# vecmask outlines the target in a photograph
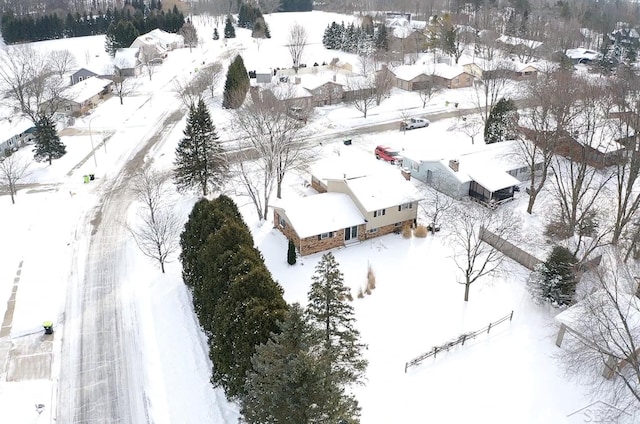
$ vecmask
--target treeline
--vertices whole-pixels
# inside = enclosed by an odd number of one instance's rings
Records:
[[[343,284],[343,277],[332,254],[325,254],[317,266],[309,292],[307,309],[295,304],[290,306],[284,301],[282,288],[271,276],[234,201],[222,195],[211,201],[204,198],[195,204],[180,239],[184,282],[191,290],[194,308],[201,326],[208,339],[209,353],[213,364],[212,383],[224,389],[228,398],[239,401],[245,423],[256,424],[275,422],[307,423],[316,422],[355,424],[359,422],[360,408],[350,389],[352,385],[362,383],[367,363],[362,357],[364,345],[360,343],[349,289]]]
[[[157,8],[147,8],[139,9],[132,4],[136,11],[131,14],[131,8],[116,10],[107,9],[105,13],[99,12],[95,15],[68,13],[64,19],[56,14],[45,15],[34,17],[33,15],[17,16],[10,11],[3,14],[1,22],[2,37],[7,44],[84,36],[105,34],[110,24],[122,21],[131,22],[140,34],[159,28],[169,32],[177,32],[184,23],[184,16],[175,6],[170,11],[166,12]],[[155,2],[156,7],[161,3]]]
[[[323,37],[323,44],[326,49],[341,50],[351,53],[364,53],[371,52],[375,50],[388,50],[388,33],[386,27],[382,24],[375,30],[372,23],[362,25],[357,27],[352,23],[346,27],[344,23],[338,24],[334,21],[325,30]]]

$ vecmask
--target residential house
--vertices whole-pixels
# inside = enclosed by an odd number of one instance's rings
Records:
[[[360,242],[372,238],[400,231],[404,225],[414,225],[417,219],[418,203],[421,197],[412,183],[404,178],[396,168],[389,168],[390,173],[378,175],[370,175],[347,179],[343,178],[322,180],[327,191],[286,202],[281,202],[274,206],[274,226],[293,242],[301,255],[307,255]]]
[[[423,89],[428,84],[435,83],[443,87],[451,89],[470,87],[473,83],[473,75],[465,70],[461,65],[450,65],[443,63],[439,63],[435,64],[426,62],[419,65],[404,65],[391,69],[395,79],[395,86],[403,90],[412,91]]]
[[[178,48],[182,48],[184,45],[183,37],[181,35],[169,33],[159,29],[155,29],[136,38],[130,47],[133,48],[140,48],[148,57],[144,60],[161,60],[167,57],[168,52]]]
[[[566,52],[566,56],[571,60],[573,64],[587,64],[587,65],[599,60],[601,56],[600,53],[593,50],[582,48],[576,48],[574,49],[568,49]]]
[[[0,134],[4,134],[0,139],[0,157],[3,157],[12,152],[15,151],[26,144],[31,143],[34,139],[33,131],[35,129],[31,121],[18,115],[0,119]]]
[[[464,153],[449,152],[447,157],[443,157],[443,152],[433,154],[430,150],[415,149],[403,151],[403,165],[410,173],[411,177],[423,182],[452,197],[458,199],[469,197],[487,205],[494,206],[512,199],[518,185],[530,177],[530,167],[518,152],[520,141],[508,140],[503,142],[477,146],[473,149]],[[542,164],[537,164],[535,168],[540,168]]]
[[[501,49],[509,54],[517,57],[522,62],[526,63],[530,61],[535,57],[543,56],[544,43],[538,41],[503,35],[497,38],[496,42],[501,48]]]
[[[139,75],[142,69],[142,65],[139,59],[139,48],[121,48],[116,51],[113,63],[114,63],[114,67],[120,77],[134,77]]]
[[[90,77],[66,89],[61,95],[62,100],[56,114],[66,116],[77,116],[85,114],[103,100],[107,94],[111,92],[111,88],[113,84],[112,80],[96,77]],[[49,107],[49,102],[45,102],[39,107],[42,109]]]
[[[616,164],[623,158],[625,147],[629,133],[623,137],[617,132],[618,124],[617,119],[611,119],[603,118],[597,127],[593,128],[589,131],[585,131],[580,125],[576,125],[574,131],[564,131],[559,135],[554,135],[557,139],[554,149],[554,154],[573,159],[578,162],[583,162],[595,168],[599,169]],[[534,131],[528,128],[520,127],[519,130],[526,138],[532,142],[536,142],[541,138],[535,136]]]
[[[536,63],[514,63],[514,77],[518,80],[534,78],[537,76],[540,70],[540,65]]]
[[[91,77],[100,76],[96,73],[91,70],[86,68],[80,68],[72,73],[70,76],[70,85],[73,85],[86,79]]]
[[[338,74],[334,73],[333,75],[325,73],[322,74],[306,76],[301,82],[303,88],[312,94],[314,106],[321,106],[337,104],[343,102],[346,89],[346,82],[343,78],[338,81]]]

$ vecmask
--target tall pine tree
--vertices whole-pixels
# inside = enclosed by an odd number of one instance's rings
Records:
[[[139,32],[133,24],[133,23],[127,20],[121,20],[116,23],[111,23],[107,30],[105,41],[105,51],[109,53],[113,58],[117,49],[130,47],[133,42],[139,36]]]
[[[60,158],[66,154],[66,146],[61,142],[56,129],[55,123],[48,116],[41,116],[35,126],[35,130],[34,135],[35,139],[34,158],[37,162],[49,161],[48,162],[50,166],[53,159],[57,159]]]
[[[249,77],[244,64],[242,57],[238,54],[228,68],[223,95],[223,108],[236,109],[240,107],[243,103],[250,86]]]
[[[513,139],[518,135],[516,130],[518,118],[517,108],[511,99],[502,98],[495,104],[491,110],[486,123],[484,133],[485,143],[489,144],[503,141]]]
[[[359,332],[355,327],[355,320],[353,307],[348,303],[350,293],[348,288],[344,285],[342,273],[332,253],[326,253],[316,267],[308,297],[307,313],[311,322],[320,332],[321,339],[317,341],[324,347],[323,358],[325,365],[326,392],[333,392],[334,400],[331,413],[336,421],[339,419],[356,420],[359,413],[357,401],[344,390],[352,384],[360,384],[367,366],[367,361],[362,358],[362,351],[367,347],[360,342]]]
[[[229,14],[226,18],[225,22],[224,33],[224,38],[226,39],[231,38],[236,38],[235,29],[232,23],[232,19],[230,15]]]
[[[221,186],[228,169],[226,159],[207,108],[202,99],[197,106],[191,105],[184,135],[176,150],[176,158],[174,164],[174,180],[179,191],[195,188],[199,189],[203,196],[207,196],[211,191],[215,190]]]
[[[287,313],[285,320],[279,323],[279,334],[272,333],[269,341],[257,347],[256,352],[252,358],[252,368],[247,375],[245,386],[246,394],[241,400],[242,413],[246,422],[250,424],[279,423],[304,423],[339,422],[326,420],[325,406],[330,398],[325,392],[323,378],[323,371],[317,351],[315,341],[320,337],[318,330],[309,325],[299,304],[293,304]]]

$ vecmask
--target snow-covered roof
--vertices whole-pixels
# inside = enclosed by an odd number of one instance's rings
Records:
[[[466,172],[471,178],[471,179],[479,184],[483,187],[491,192],[494,192],[506,188],[518,185],[521,182],[506,172],[497,170],[490,167],[485,167],[481,168],[475,168],[467,169]]]
[[[298,99],[312,97],[312,94],[300,84],[290,83],[277,83],[268,88],[278,100]]]
[[[566,52],[567,57],[571,59],[579,59],[596,60],[599,58],[600,54],[596,51],[583,48],[575,48],[573,49],[568,49]]]
[[[372,154],[365,156],[359,151],[352,152],[351,149],[344,149],[339,156],[326,157],[316,162],[310,166],[310,172],[312,176],[321,181],[326,183],[327,180],[334,179],[349,179],[358,178],[370,175],[376,175],[389,172],[392,167],[397,174],[397,169],[383,161],[371,160]]]
[[[347,85],[347,81],[346,76],[339,73],[323,72],[324,73],[300,75],[301,84],[305,89],[309,90],[313,90],[318,88],[322,86],[327,83],[331,82],[338,85],[345,86]]]
[[[522,45],[528,48],[535,49],[541,46],[543,43],[538,41],[519,38],[510,36],[502,35],[496,40],[506,44],[517,46]]]
[[[183,42],[183,36],[179,34],[170,33],[157,28],[145,34],[148,37],[150,37],[162,42],[166,45],[173,43],[178,43],[178,44]]]
[[[289,201],[278,203],[272,207],[283,210],[288,220],[300,238],[305,238],[345,228],[365,224],[365,219],[349,196],[342,193],[321,193]]]
[[[114,58],[114,64],[118,67],[122,69],[126,69],[135,68],[138,62],[138,58],[139,48],[135,47],[130,48],[125,48],[117,49]]]
[[[28,119],[14,113],[13,114],[1,117],[0,120],[0,142],[5,141],[16,135],[23,133],[27,130],[33,127],[33,123]]]
[[[102,91],[113,82],[112,81],[94,76],[77,83],[64,91],[63,96],[65,98],[80,103],[84,102]]]
[[[402,80],[409,81],[421,75],[435,75],[447,79],[451,79],[463,73],[467,73],[461,65],[449,65],[442,63],[435,64],[427,62],[420,63],[422,64],[408,65],[403,65],[396,67],[391,70],[396,77]]]
[[[392,173],[367,176],[346,180],[347,186],[363,207],[369,212],[406,203],[420,200],[423,198],[412,183],[408,181],[396,170]]]
[[[612,300],[605,290],[601,289],[593,293],[555,316],[556,321],[567,326],[589,340],[614,354],[624,353],[619,350],[618,346],[627,346],[630,340],[626,339],[629,335],[626,331],[602,331],[602,321],[595,323],[596,319],[606,320],[608,326],[613,329],[624,328],[625,323],[636,340],[640,337],[640,299],[634,295],[621,292],[616,293],[616,303]],[[620,318],[620,313],[624,314],[625,322]],[[602,340],[605,333],[610,339]],[[598,311],[595,317],[593,310]]]

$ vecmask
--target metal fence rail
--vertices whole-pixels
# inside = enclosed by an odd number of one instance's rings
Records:
[[[461,334],[458,338],[451,340],[439,346],[435,346],[429,351],[405,363],[405,374],[409,367],[416,366],[426,359],[432,356],[435,358],[438,352],[447,351],[458,344],[463,345],[467,340],[472,339],[481,334],[486,333],[488,334],[492,328],[501,323],[507,321],[511,321],[513,316],[513,310],[511,313],[504,316],[496,321],[488,323],[488,326],[473,332]]]

